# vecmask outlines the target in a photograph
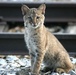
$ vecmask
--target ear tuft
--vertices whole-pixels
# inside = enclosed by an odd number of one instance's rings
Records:
[[[25,5],[24,4],[21,8],[23,16],[24,15],[27,15],[25,14],[29,11],[29,7]]]
[[[45,4],[41,4],[38,8],[40,11],[41,9],[42,14],[45,14],[46,5]]]

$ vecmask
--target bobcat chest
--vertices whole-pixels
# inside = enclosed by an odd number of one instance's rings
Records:
[[[38,39],[37,34],[37,33],[32,31],[26,30],[24,37],[25,37],[26,44],[29,50],[30,51],[35,53],[38,48],[37,46],[38,42],[36,41],[38,41],[37,37]]]

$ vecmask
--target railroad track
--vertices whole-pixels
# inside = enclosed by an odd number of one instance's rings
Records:
[[[28,50],[24,41],[24,34],[20,33],[22,34],[18,33],[20,34],[16,33],[11,33],[13,34],[9,33],[0,33],[0,55],[4,54],[4,55],[8,54],[11,55],[9,54],[19,55],[23,55],[28,54]],[[69,35],[65,34],[54,34],[59,40],[63,45],[69,53],[70,55],[76,57],[76,35],[72,35],[72,37],[69,33]]]

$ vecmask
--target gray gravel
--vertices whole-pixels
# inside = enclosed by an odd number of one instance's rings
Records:
[[[22,56],[10,55],[6,55],[8,56],[0,57],[0,75],[29,75],[30,73],[30,68],[31,64],[30,61],[30,57],[26,55],[27,56]],[[52,72],[50,71],[46,73],[42,73],[41,75],[76,75],[76,69],[74,72],[73,70],[69,72],[69,74],[64,73],[60,74],[54,72],[50,73]],[[72,61],[73,64],[76,64],[76,58],[70,57]],[[44,65],[45,64],[42,64],[41,69],[43,69]]]

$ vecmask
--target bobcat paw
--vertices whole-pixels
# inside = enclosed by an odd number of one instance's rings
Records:
[[[58,68],[57,67],[56,72],[60,74],[65,72],[64,69],[60,68]]]

